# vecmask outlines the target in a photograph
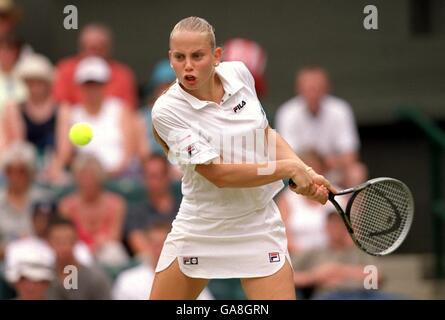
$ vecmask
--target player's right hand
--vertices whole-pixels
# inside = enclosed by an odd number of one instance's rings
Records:
[[[319,186],[323,186],[329,191],[335,194],[337,191],[332,185],[325,177],[321,175],[316,173],[311,167],[308,167],[307,170],[309,174],[310,174],[312,178],[314,183]]]
[[[297,193],[307,197],[324,205],[327,202],[330,188],[332,188],[330,184],[323,176],[316,174],[312,168],[308,167],[297,171],[292,178],[296,185],[295,187],[290,186],[291,190]]]

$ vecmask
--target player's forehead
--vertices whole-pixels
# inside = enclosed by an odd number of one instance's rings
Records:
[[[170,50],[173,52],[180,52],[185,53],[198,51],[203,50],[203,51],[207,50],[211,50],[211,48],[208,34],[203,32],[191,31],[176,31],[172,36],[170,40]]]

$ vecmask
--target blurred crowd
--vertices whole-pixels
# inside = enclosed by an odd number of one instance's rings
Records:
[[[180,184],[181,172],[170,164],[152,135],[151,122],[151,107],[158,96],[175,81],[176,77],[167,59],[160,60],[152,69],[150,81],[140,91],[133,72],[128,65],[113,58],[113,33],[109,26],[96,23],[85,25],[78,34],[78,52],[54,63],[30,45],[16,33],[16,27],[24,18],[12,0],[0,0],[0,298],[35,299],[147,299],[154,274],[154,268],[181,201]],[[346,101],[331,95],[331,87],[327,70],[315,65],[297,71],[295,83],[295,96],[278,108],[273,125],[307,164],[328,177],[340,188],[356,185],[367,178],[367,171],[359,156],[360,142],[352,108]],[[295,269],[295,285],[300,297],[359,298],[374,298],[373,292],[363,289],[363,267],[373,261],[355,248],[334,208],[328,205],[323,206],[285,190],[276,198],[287,227],[289,249]],[[264,74],[267,57],[264,49],[256,41],[234,37],[224,44],[224,60],[243,60],[254,76],[259,99],[268,93]],[[75,147],[68,139],[68,130],[76,122],[88,122],[94,129],[94,139],[86,147]],[[212,294],[207,288],[199,298],[212,299]]]

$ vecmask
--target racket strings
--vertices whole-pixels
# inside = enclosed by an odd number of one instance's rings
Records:
[[[374,184],[364,189],[357,195],[352,204],[350,212],[350,219],[355,237],[365,250],[374,254],[382,254],[394,247],[398,246],[399,242],[402,241],[409,227],[412,208],[412,203],[409,191],[402,184],[392,181],[383,181]]]

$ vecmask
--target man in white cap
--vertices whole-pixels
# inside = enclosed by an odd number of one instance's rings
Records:
[[[15,289],[17,294],[16,299],[25,300],[43,300],[47,298],[47,292],[51,282],[54,278],[55,274],[54,268],[55,264],[55,256],[51,248],[43,241],[33,238],[29,238],[16,241],[12,243],[6,248],[5,259],[5,275],[7,280]]]
[[[74,151],[93,154],[101,163],[108,174],[114,177],[118,177],[126,171],[131,163],[135,154],[135,145],[136,139],[134,127],[136,119],[129,109],[122,107],[122,100],[106,95],[106,86],[111,78],[111,70],[105,60],[99,57],[88,57],[79,62],[75,75],[75,78],[81,89],[83,103],[78,104],[71,108],[63,108],[60,117],[60,125],[57,134],[57,167],[55,172],[59,171],[70,162]],[[68,139],[68,130],[74,123],[85,122],[91,125],[94,133],[93,139],[88,145],[75,149]]]
[[[78,83],[76,76],[78,64],[85,58],[95,56],[100,57],[105,60],[110,69],[111,79],[106,85],[105,92],[107,96],[111,96],[119,98],[124,101],[126,106],[137,107],[136,86],[134,76],[132,70],[126,65],[111,58],[112,42],[112,37],[111,30],[106,26],[99,24],[89,24],[83,28],[80,34],[79,41],[79,52],[76,56],[69,57],[63,60],[57,65],[57,69],[54,90],[54,95],[57,101],[64,103],[74,104],[82,102],[81,88]]]

